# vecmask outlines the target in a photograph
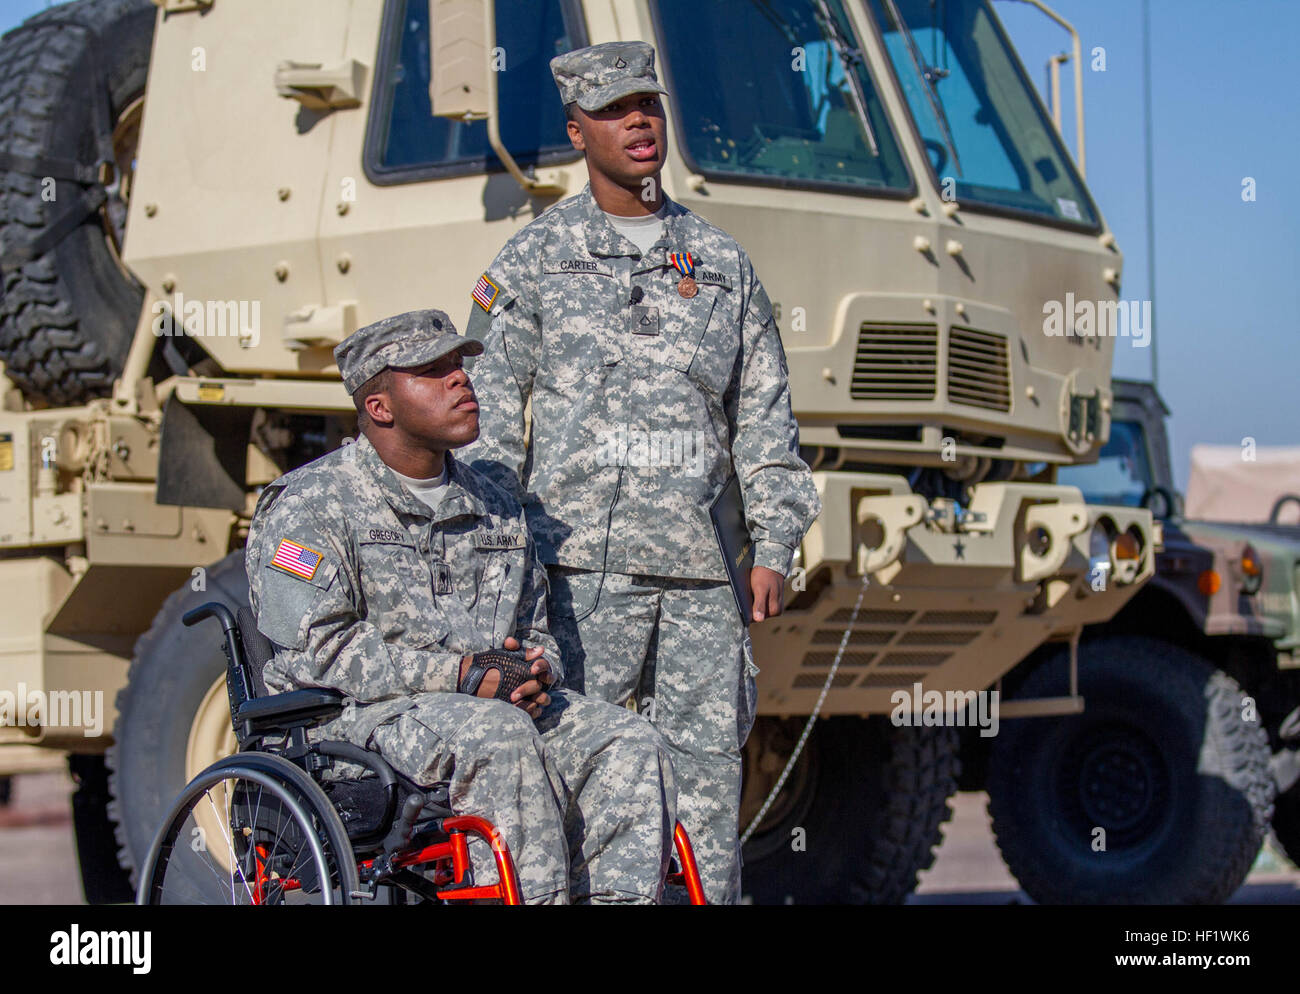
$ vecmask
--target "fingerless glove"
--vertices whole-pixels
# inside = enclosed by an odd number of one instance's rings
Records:
[[[499,649],[493,649],[473,654],[467,672],[457,688],[459,692],[475,696],[489,669],[496,669],[500,674],[500,681],[494,697],[508,702],[513,691],[534,677],[531,671],[531,661],[526,661],[524,652]]]

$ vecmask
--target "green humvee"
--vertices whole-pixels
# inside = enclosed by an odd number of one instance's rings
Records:
[[[989,750],[990,809],[1001,852],[1026,891],[1041,902],[1208,902],[1224,900],[1242,884],[1271,823],[1278,840],[1293,861],[1300,856],[1300,678],[1295,652],[1300,633],[1300,526],[1273,523],[1229,523],[1186,520],[1173,485],[1164,419],[1169,412],[1150,383],[1115,379],[1112,432],[1096,463],[1061,469],[1058,480],[1078,486],[1089,502],[1151,507],[1163,529],[1154,577],[1112,620],[1086,628],[1078,649],[1078,691],[1087,702],[1082,714],[1050,723],[1039,720],[1010,722]],[[1059,648],[1037,652],[1007,681],[1009,699],[1061,692],[1069,677],[1068,655]]]

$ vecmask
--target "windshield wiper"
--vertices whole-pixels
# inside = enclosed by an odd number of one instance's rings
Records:
[[[856,68],[864,61],[861,50],[851,45],[833,16],[826,0],[814,0],[821,21],[831,43],[841,63],[850,86],[850,98],[862,122],[872,155],[878,158],[880,154],[878,144],[870,121],[865,95]]]
[[[896,24],[917,74],[921,78],[926,96],[936,121],[942,132],[945,144],[954,166],[959,176],[962,171],[947,117],[934,85],[934,80],[946,74],[943,70],[931,69],[925,65],[914,36],[900,13],[895,0],[883,0]]]

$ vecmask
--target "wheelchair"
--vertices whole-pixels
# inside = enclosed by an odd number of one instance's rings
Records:
[[[517,871],[506,841],[488,819],[452,812],[446,782],[423,788],[396,771],[376,752],[343,742],[309,742],[306,731],[341,714],[345,695],[320,687],[269,695],[261,674],[275,647],[257,629],[249,607],[240,607],[237,617],[222,603],[207,602],[182,617],[187,627],[214,617],[223,630],[229,706],[240,751],[209,766],[188,784],[170,808],[140,869],[137,904],[207,903],[261,905],[319,904],[522,903]],[[679,822],[674,833],[676,856],[664,884],[684,887],[690,904],[706,904],[689,838]],[[469,853],[472,838],[485,841],[498,871],[496,883],[476,885]],[[370,776],[324,778],[340,762],[369,771]]]

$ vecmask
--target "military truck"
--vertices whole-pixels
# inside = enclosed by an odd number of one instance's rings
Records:
[[[1112,431],[1096,463],[1064,468],[1057,479],[1078,486],[1088,500],[1152,508],[1162,534],[1154,577],[1109,622],[1087,626],[1078,650],[1078,689],[1088,703],[1084,712],[1049,726],[1036,721],[1010,722],[988,751],[989,808],[1002,855],[1026,892],[1040,902],[1221,902],[1242,884],[1270,824],[1290,858],[1300,857],[1300,752],[1300,676],[1294,654],[1300,639],[1300,607],[1296,587],[1300,558],[1300,526],[1274,523],[1230,523],[1186,520],[1173,482],[1165,425],[1168,411],[1151,383],[1115,379]],[[1048,647],[1037,652],[1006,680],[1009,700],[1059,692],[1069,679],[1065,655]]]
[[[745,819],[764,814],[747,845],[748,894],[756,900],[902,901],[931,859],[962,762],[956,721],[901,723],[896,696],[936,692],[964,701],[988,690],[1047,639],[1069,641],[1122,608],[1152,572],[1155,544],[1148,510],[1090,503],[1056,469],[1094,458],[1110,435],[1112,337],[1075,318],[1074,299],[1117,306],[1123,258],[988,0],[950,0],[941,19],[924,0],[598,0],[398,0],[361,4],[330,0],[83,0],[38,14],[0,41],[1,261],[0,352],[11,385],[0,420],[0,577],[5,592],[0,691],[50,705],[39,719],[0,726],[0,761],[17,744],[71,754],[81,784],[74,812],[88,899],[126,895],[118,866],[137,867],[164,807],[194,773],[236,747],[226,710],[222,655],[211,633],[181,626],[182,612],[206,599],[246,602],[242,544],[260,486],[339,445],[357,430],[330,349],[356,327],[395,312],[437,304],[463,321],[475,279],[512,232],[585,182],[547,68],[557,51],[633,37],[654,42],[670,97],[666,192],[735,235],[753,258],[779,313],[802,444],[826,508],[800,548],[784,616],[755,629],[761,715],[746,747]],[[1017,702],[1021,714],[1073,713],[1083,701],[1072,693]],[[106,713],[97,733],[72,706],[100,695]],[[799,729],[816,708],[824,716],[798,754]]]

